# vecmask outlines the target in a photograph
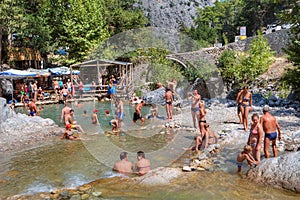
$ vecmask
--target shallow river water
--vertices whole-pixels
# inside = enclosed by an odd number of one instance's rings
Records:
[[[56,189],[65,188],[72,188],[97,179],[101,179],[96,189],[103,192],[107,198],[126,199],[299,199],[300,195],[280,189],[275,189],[268,186],[259,185],[249,181],[242,176],[236,174],[235,160],[238,146],[223,147],[218,157],[221,163],[220,167],[212,171],[200,172],[188,179],[177,180],[166,186],[155,187],[147,187],[133,184],[116,176],[121,176],[111,171],[114,162],[119,161],[119,153],[124,150],[129,152],[129,161],[136,162],[136,151],[142,150],[146,152],[146,157],[150,159],[152,168],[163,166],[181,166],[188,162],[189,153],[184,152],[181,148],[190,146],[193,141],[193,133],[185,131],[169,131],[163,127],[164,121],[160,120],[147,120],[146,126],[132,125],[131,118],[134,108],[125,104],[125,131],[118,136],[105,135],[104,132],[112,128],[107,124],[112,117],[105,117],[105,110],[109,110],[114,114],[114,106],[109,103],[84,103],[83,109],[74,107],[77,121],[87,133],[81,136],[87,140],[78,141],[59,140],[59,136],[46,139],[44,144],[18,152],[1,155],[0,160],[0,199],[17,194],[33,194],[39,192],[49,192]],[[41,114],[42,117],[48,117],[54,119],[59,125],[59,118],[62,105],[50,105],[45,107]],[[95,108],[98,109],[98,115],[100,119],[100,126],[91,125],[90,115]],[[87,110],[89,117],[82,116],[83,110]],[[144,116],[149,112],[149,108],[144,108]],[[160,112],[164,116],[164,111],[160,108]],[[18,112],[23,112],[21,107]]]

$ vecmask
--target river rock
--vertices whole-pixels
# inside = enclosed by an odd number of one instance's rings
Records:
[[[273,186],[290,190],[296,192],[300,193],[300,151],[296,152],[290,153],[274,158],[264,159],[260,164],[260,165],[255,168],[250,170],[247,175],[250,179],[260,183],[264,183]]]
[[[160,185],[169,184],[170,182],[171,181],[177,178],[178,178],[184,174],[181,169],[177,168],[168,168],[160,167],[150,171],[145,175],[137,178],[132,179],[142,185]]]
[[[153,91],[149,92],[143,96],[143,98],[146,102],[148,104],[157,104],[164,105],[165,103],[164,94],[165,96],[165,88],[161,88],[157,89]]]
[[[16,150],[24,148],[24,147],[32,145],[40,141],[42,141],[47,137],[54,135],[61,135],[65,129],[58,127],[52,119],[47,118],[47,119],[42,118],[38,116],[31,117],[25,114],[17,113],[11,110],[9,106],[6,104],[6,100],[0,97],[0,106],[1,110],[0,115],[0,152],[3,152],[12,150]]]

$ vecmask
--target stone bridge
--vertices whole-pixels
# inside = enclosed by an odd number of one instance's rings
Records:
[[[167,56],[168,59],[173,60],[179,63],[185,67],[187,67],[187,62],[191,62],[199,60],[204,58],[214,62],[215,63],[217,63],[218,59],[223,51],[226,49],[229,49],[241,51],[247,51],[249,48],[254,38],[255,37],[249,37],[247,39],[233,43],[231,43],[225,46],[219,47],[204,48],[197,51],[174,54],[171,54]],[[285,29],[265,35],[263,36],[267,39],[272,51],[274,51],[276,56],[280,56],[284,55],[284,50],[282,49],[286,48],[289,40],[289,29]]]
[[[187,68],[188,67],[188,63],[205,62],[213,63],[215,67],[218,62],[218,59],[223,51],[227,49],[242,51],[247,51],[249,48],[254,38],[255,37],[251,37],[244,40],[229,44],[225,46],[219,47],[204,48],[197,51],[182,53],[168,55],[167,58],[174,61],[179,63],[183,66]],[[226,96],[226,89],[223,82],[221,78],[216,72],[214,76],[207,80],[203,80],[199,78],[196,80],[192,87],[192,90],[197,89],[200,93],[203,98],[224,97]],[[271,48],[274,52],[276,56],[280,56],[284,55],[284,48],[287,47],[289,40],[289,30],[279,30],[281,31],[274,32],[265,36]]]

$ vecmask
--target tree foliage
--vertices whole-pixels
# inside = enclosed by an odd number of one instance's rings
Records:
[[[159,82],[164,83],[173,79],[173,78],[178,81],[184,80],[183,79],[183,75],[182,75],[180,67],[175,63],[165,58],[170,53],[168,50],[157,48],[147,48],[145,49],[139,49],[133,52],[126,53],[128,54],[122,57],[126,57],[126,56],[131,59],[129,60],[134,63],[141,62],[148,63],[150,66],[149,71],[145,72],[147,73],[147,81],[155,83]]]
[[[224,80],[228,83],[243,85],[252,81],[259,75],[268,69],[269,66],[273,61],[272,57],[273,55],[267,41],[260,32],[257,37],[255,37],[251,45],[249,50],[245,53],[236,51],[229,50],[225,50],[222,54],[219,59],[219,68],[222,76]]]
[[[228,42],[233,42],[235,38],[234,36],[239,35],[239,28],[242,26],[246,26],[247,36],[251,36],[256,35],[256,33],[268,24],[274,23],[278,19],[275,15],[285,8],[288,2],[287,0],[277,1],[279,0],[228,0],[226,1],[216,1],[215,5],[210,7],[206,7],[198,10],[198,14],[195,20],[195,26],[191,27],[190,29],[186,28],[183,30],[187,33],[194,39],[199,41],[199,43],[206,46],[210,46],[216,42],[220,42],[224,44]]]
[[[5,63],[8,62],[8,50],[10,46],[28,47],[38,50],[42,54],[45,59],[50,58],[50,62],[54,62],[63,65],[67,65],[84,60],[90,52],[93,49],[107,38],[114,34],[130,29],[141,27],[146,24],[146,20],[141,11],[133,8],[134,0],[54,0],[2,0],[0,3],[1,16],[0,14],[0,41],[1,46],[0,51],[4,53],[2,57],[0,53],[0,58],[3,58]],[[67,52],[66,56],[55,55],[59,49],[63,49]],[[14,43],[12,44],[11,35],[14,34]]]
[[[293,89],[299,89],[300,87],[300,33],[300,6],[299,1],[293,0],[290,2],[290,6],[291,10],[287,10],[281,14],[281,20],[286,23],[290,23],[292,26],[291,25],[290,38],[291,36],[290,42],[287,48],[286,47],[286,52],[288,56],[288,59],[292,62],[294,66],[290,68],[287,69],[283,78],[283,82],[287,87],[292,86]]]

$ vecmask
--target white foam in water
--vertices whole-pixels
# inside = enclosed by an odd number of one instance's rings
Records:
[[[123,174],[118,173],[113,171],[109,171],[105,173],[103,173],[105,174],[101,176],[101,178],[105,178],[120,177],[129,177]]]
[[[24,194],[33,194],[41,192],[49,192],[54,190],[57,189],[52,186],[48,184],[39,182],[40,181],[35,181],[28,186],[28,189],[25,190]]]
[[[64,179],[64,184],[63,182],[64,187],[71,188],[75,188],[79,186],[80,185],[82,185],[92,181],[92,180],[85,179],[87,178],[82,174],[71,174],[69,173],[64,175],[67,176]]]

